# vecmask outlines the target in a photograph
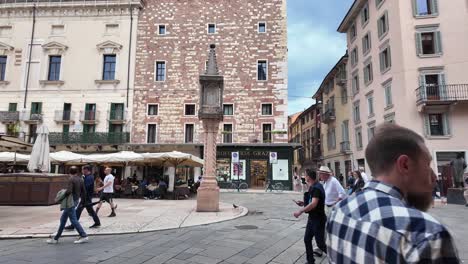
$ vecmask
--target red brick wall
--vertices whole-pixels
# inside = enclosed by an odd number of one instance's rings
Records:
[[[261,140],[262,123],[272,123],[275,131],[287,131],[287,42],[286,19],[286,0],[149,0],[139,18],[136,63],[134,103],[132,127],[132,143],[146,143],[146,123],[158,123],[157,143],[184,143],[184,123],[195,123],[195,142],[201,142],[202,127],[198,117],[184,117],[184,103],[195,103],[197,113],[199,108],[199,74],[204,71],[210,43],[216,44],[218,66],[225,79],[224,103],[234,103],[234,117],[225,117],[224,122],[233,124],[234,142],[245,143],[254,135]],[[269,63],[267,82],[257,82],[257,63],[258,59],[267,59]],[[158,60],[166,61],[166,82],[154,82],[155,62]],[[150,118],[146,116],[146,103],[159,103],[159,116]],[[261,103],[273,102],[273,117],[261,117]],[[275,134],[272,142],[279,143],[287,142],[287,135]],[[267,33],[257,33],[258,22],[267,22]],[[207,23],[216,23],[216,34],[207,34]],[[166,35],[160,37],[157,33],[159,24],[166,24]]]

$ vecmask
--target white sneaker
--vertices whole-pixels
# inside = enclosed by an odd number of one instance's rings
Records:
[[[76,244],[79,244],[86,243],[90,240],[89,239],[88,237],[81,237],[77,240],[73,242]]]
[[[59,241],[52,238],[48,239],[46,242],[49,244],[57,244],[58,242]]]

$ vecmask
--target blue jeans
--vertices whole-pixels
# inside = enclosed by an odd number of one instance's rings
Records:
[[[69,218],[71,223],[75,228],[81,237],[87,237],[87,235],[83,229],[81,225],[77,219],[76,210],[77,201],[75,201],[75,205],[71,208],[64,209],[62,212],[62,215],[60,219],[60,225],[56,235],[55,235],[54,239],[57,240],[59,239],[63,231],[66,224],[68,218]]]

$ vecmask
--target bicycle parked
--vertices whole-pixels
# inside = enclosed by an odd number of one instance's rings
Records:
[[[230,185],[228,189],[233,192],[237,191],[240,192],[246,192],[248,188],[248,184],[245,182],[235,182],[233,181]]]
[[[280,182],[273,184],[271,180],[267,180],[265,190],[266,193],[269,189],[271,193],[273,191],[282,192],[284,189],[284,185],[281,183]]]

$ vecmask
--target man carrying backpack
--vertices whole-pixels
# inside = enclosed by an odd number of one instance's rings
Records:
[[[303,206],[303,208],[293,214],[297,218],[304,213],[308,213],[308,220],[305,233],[304,240],[306,251],[307,260],[308,264],[315,264],[314,253],[320,257],[327,252],[325,240],[325,225],[327,219],[325,213],[325,192],[323,187],[317,179],[317,175],[315,171],[307,170],[305,178],[309,189],[304,195],[304,201],[294,201],[299,206]],[[312,242],[314,235],[317,246],[322,252],[313,252]]]

